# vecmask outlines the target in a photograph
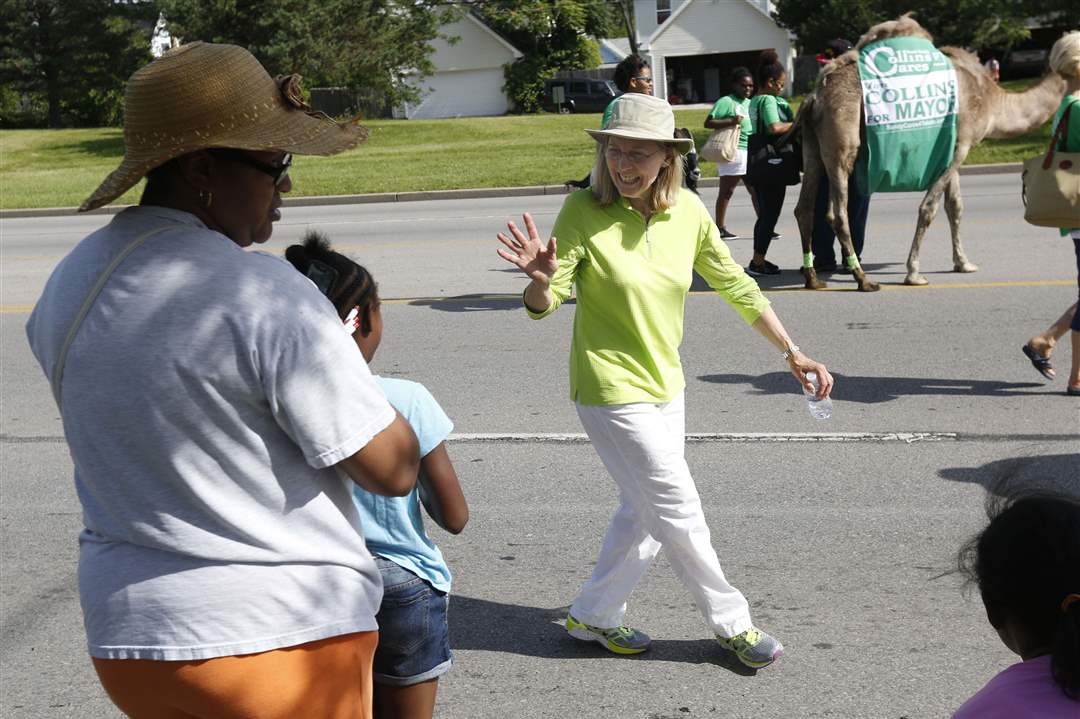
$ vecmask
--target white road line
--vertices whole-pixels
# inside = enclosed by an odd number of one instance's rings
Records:
[[[910,443],[924,441],[958,441],[958,433],[942,432],[888,432],[884,433],[862,432],[835,432],[831,433],[687,433],[686,442],[886,442],[899,442]],[[451,442],[465,443],[500,442],[539,443],[585,443],[589,441],[585,433],[452,433],[447,440]]]

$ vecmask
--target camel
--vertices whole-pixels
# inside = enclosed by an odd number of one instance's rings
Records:
[[[802,128],[804,173],[800,195],[795,211],[804,253],[810,253],[815,198],[822,175],[827,175],[831,191],[829,219],[846,254],[854,258],[847,216],[848,184],[865,131],[862,90],[857,63],[859,49],[876,40],[899,35],[911,35],[933,41],[929,33],[907,14],[898,19],[873,26],[852,49],[824,68],[815,91],[804,101],[795,125]],[[919,271],[919,252],[925,233],[938,210],[943,193],[951,231],[954,272],[975,272],[979,268],[967,258],[961,244],[959,230],[963,206],[960,193],[958,170],[973,147],[986,138],[1011,138],[1028,132],[1048,122],[1064,94],[1064,81],[1055,73],[1048,73],[1038,84],[1025,91],[1013,93],[1001,89],[975,55],[960,48],[942,46],[940,50],[952,60],[958,83],[959,107],[956,144],[952,163],[927,191],[919,207],[918,220],[907,263],[906,285],[924,285],[929,283]],[[876,291],[880,286],[868,280],[860,266],[852,269],[860,291]],[[825,288],[813,268],[803,268],[807,289]]]

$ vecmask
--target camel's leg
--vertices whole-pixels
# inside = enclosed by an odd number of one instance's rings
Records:
[[[843,250],[848,256],[848,262],[861,291],[874,291],[880,288],[867,280],[853,249],[847,215],[848,189],[848,180],[855,165],[861,143],[862,112],[850,112],[813,113],[820,158],[825,167],[830,184],[830,221]],[[811,204],[815,199],[813,195],[807,195]]]
[[[931,185],[920,204],[916,229],[907,261],[907,274],[904,280],[905,285],[928,285],[928,280],[920,274],[918,257],[922,242],[928,228],[938,211],[943,193],[946,186],[956,172],[955,168],[950,168]]]
[[[805,289],[823,289],[828,285],[818,279],[813,264],[813,258],[811,246],[814,221],[815,200],[820,182],[827,181],[816,137],[808,123],[803,128],[803,166],[804,172],[798,201],[795,208],[795,215],[799,230],[803,255],[803,262],[801,270],[805,279]]]
[[[847,262],[857,282],[859,291],[872,292],[880,289],[879,285],[868,280],[860,265],[853,247],[847,211],[848,199],[848,180],[854,167],[856,152],[844,157],[838,166],[829,168],[830,178],[830,191],[831,223]]]
[[[959,186],[959,170],[971,148],[971,143],[957,143],[951,165],[928,190],[920,206],[916,230],[907,262],[907,274],[903,284],[912,285],[925,285],[929,283],[919,272],[918,256],[925,233],[938,211],[942,195],[946,193],[946,211],[950,220],[953,246],[954,271],[969,272],[977,271],[977,267],[967,261],[960,244],[959,233],[959,225],[963,207]],[[971,269],[961,269],[966,266]]]
[[[944,194],[945,201],[944,205],[946,214],[950,223],[954,267],[954,271],[968,273],[977,271],[978,267],[969,261],[962,247],[960,235],[960,224],[963,211],[963,205],[959,183],[959,172],[954,172],[945,187]]]

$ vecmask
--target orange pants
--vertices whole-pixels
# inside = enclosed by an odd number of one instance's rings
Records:
[[[176,661],[92,659],[102,684],[111,699],[125,714],[134,719],[295,719],[303,716],[324,719],[372,719],[372,663],[379,632],[373,631],[339,636],[296,646],[255,654],[194,661]]]

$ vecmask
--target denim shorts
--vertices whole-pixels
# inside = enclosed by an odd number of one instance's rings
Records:
[[[452,664],[447,617],[448,595],[432,587],[430,583],[392,561],[376,555],[375,560],[383,578],[384,594],[376,619],[379,627],[379,641],[375,652],[373,678],[376,683],[398,686],[407,686],[431,680],[447,672]]]

